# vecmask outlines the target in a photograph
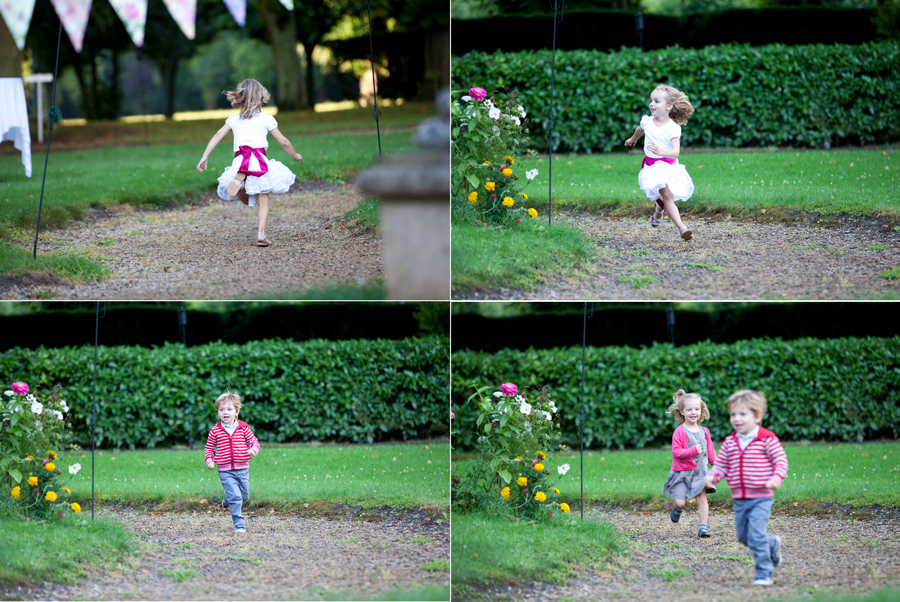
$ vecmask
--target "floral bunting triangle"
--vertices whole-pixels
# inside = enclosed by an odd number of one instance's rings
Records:
[[[294,10],[294,0],[280,0],[283,6],[289,10]]]
[[[241,27],[245,27],[246,15],[246,0],[223,0],[226,6],[237,24]]]
[[[54,8],[76,52],[80,53],[83,46],[84,37],[89,17],[92,0],[51,0]]]
[[[137,47],[142,47],[144,40],[148,0],[108,0],[117,14],[122,21],[129,35]]]
[[[163,0],[172,17],[187,38],[193,40],[195,36],[196,6],[196,0]]]
[[[26,36],[33,14],[35,0],[0,0],[0,14],[5,22],[19,50],[23,50]]]

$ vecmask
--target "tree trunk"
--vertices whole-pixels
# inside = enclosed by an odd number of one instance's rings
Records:
[[[163,75],[165,94],[165,105],[164,114],[167,119],[172,119],[174,112],[174,108],[176,84],[177,67],[179,62],[177,57],[170,57],[167,61]]]
[[[277,103],[279,110],[298,110],[304,106],[305,92],[299,58],[297,52],[297,39],[293,18],[289,13],[280,3],[276,2],[276,9],[271,8],[266,0],[261,0],[258,5],[266,26],[272,48],[277,90]]]
[[[428,29],[425,33],[424,47],[425,65],[424,83],[422,90],[422,95],[427,98],[432,98],[438,89],[448,85],[450,80],[450,33],[449,28]]]
[[[318,36],[314,39],[303,42],[306,53],[306,66],[307,108],[314,109],[316,99],[316,91],[314,78],[314,74],[317,67],[312,56],[313,50],[322,36]]]
[[[22,77],[22,54],[19,50],[4,20],[0,17],[0,77]]]

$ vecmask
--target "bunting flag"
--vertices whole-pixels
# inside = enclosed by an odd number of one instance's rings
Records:
[[[233,17],[236,23],[241,27],[245,27],[246,13],[246,0],[224,0],[225,5]]]
[[[80,53],[83,46],[84,37],[89,17],[92,0],[50,0],[76,52]]]
[[[195,36],[196,6],[196,0],[164,0],[165,3],[172,17],[187,38],[193,40]]]
[[[142,47],[144,40],[148,0],[108,0],[123,23],[129,35],[137,47]]]
[[[280,0],[283,6],[289,10],[294,10],[294,1],[292,0]]]
[[[33,11],[35,4],[35,0],[0,0],[0,14],[5,22],[19,50],[23,51],[26,35],[33,15]]]

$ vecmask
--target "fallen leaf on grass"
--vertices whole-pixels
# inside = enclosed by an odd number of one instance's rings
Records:
[[[309,507],[309,503],[305,503],[304,506],[304,508],[308,508]]]

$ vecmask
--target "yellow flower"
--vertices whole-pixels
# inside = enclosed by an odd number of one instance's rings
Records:
[[[64,490],[66,494],[70,495],[71,493],[70,489],[66,488],[63,488],[63,492]]]
[[[539,491],[535,493],[535,499],[539,502],[543,502],[546,500],[546,496],[543,492]]]
[[[519,193],[519,196],[522,196],[527,202],[528,198],[528,195],[525,193]]]
[[[516,456],[516,459],[519,460],[523,459],[523,457],[521,456]]]
[[[504,197],[502,201],[503,206],[512,207],[514,204],[514,200],[510,197]]]
[[[72,510],[76,513],[80,513],[81,512],[81,508],[79,504],[77,503],[72,503],[71,506]]]
[[[474,204],[478,200],[478,196],[477,191],[473,191],[468,195],[467,199],[469,202]]]
[[[546,457],[545,453],[541,451],[537,451],[536,454],[541,461],[543,461],[547,458]]]
[[[500,494],[503,499],[507,499],[509,497],[510,493],[510,487],[506,487],[501,490]]]
[[[33,456],[29,455],[25,458],[29,459],[33,459]]]
[[[553,488],[552,491],[557,495],[561,494],[560,493],[560,492],[557,488]]]
[[[19,497],[21,492],[21,487],[17,486],[12,489],[10,493],[13,498],[17,498]]]
[[[526,477],[519,477],[517,480],[517,484],[522,487],[526,485],[528,481]]]
[[[543,472],[544,468],[544,465],[540,463],[538,463],[534,465],[534,469],[538,472]]]
[[[51,460],[55,460],[57,459],[57,455],[54,451],[50,450],[48,450],[48,456]]]
[[[512,157],[507,155],[507,156],[504,157],[508,160],[508,163],[511,167],[514,163],[514,161]]]
[[[36,486],[38,482],[38,478],[34,476],[32,476],[27,479],[28,484],[32,486]]]
[[[57,499],[57,495],[55,492],[51,491],[47,491],[45,495],[45,498],[51,502],[53,502]]]
[[[491,192],[496,188],[496,184],[490,181],[485,184],[485,187],[487,191]]]
[[[487,160],[482,164],[486,165],[490,165],[491,163],[492,162]]]
[[[54,471],[56,467],[55,466],[52,462],[48,462],[44,467],[48,472],[52,472]]]
[[[561,503],[560,506],[561,510],[565,513],[569,513],[570,511],[570,507],[565,503]]]
[[[508,177],[512,176],[512,170],[509,168],[504,168],[501,173],[506,177]]]
[[[528,213],[532,218],[536,218],[538,217],[538,213],[534,208],[530,208],[528,211]]]

